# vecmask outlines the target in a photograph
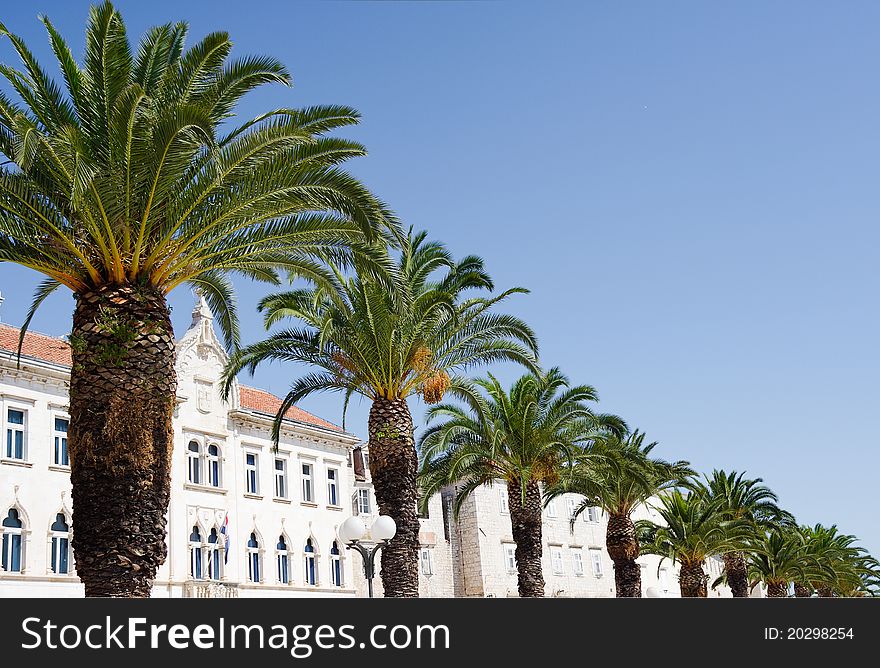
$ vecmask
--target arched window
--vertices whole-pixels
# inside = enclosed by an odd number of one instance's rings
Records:
[[[188,481],[193,484],[201,484],[201,445],[196,441],[191,441],[188,446],[187,452],[188,472]]]
[[[277,576],[278,582],[282,584],[290,584],[290,563],[287,544],[284,536],[280,535],[276,546]]]
[[[220,450],[218,445],[211,443],[207,449],[207,484],[218,489],[221,485],[221,478],[220,473],[221,469]]]
[[[317,572],[314,546],[311,537],[305,542],[304,553],[304,583],[310,585],[317,585]]]
[[[56,574],[69,574],[69,569],[70,541],[69,526],[63,513],[58,513],[54,523],[50,526],[51,534],[51,571]]]
[[[193,526],[191,534],[189,538],[191,569],[191,577],[200,581],[203,577],[202,562],[203,564],[203,552],[202,539],[198,526]]]
[[[248,571],[248,575],[249,581],[256,583],[261,582],[260,556],[259,547],[259,542],[255,533],[251,533],[247,545]]]
[[[343,574],[341,556],[338,544],[335,540],[332,544],[330,551],[330,568],[332,585],[338,587],[343,587]]]
[[[219,536],[216,528],[212,528],[208,538],[207,573],[208,579],[221,580],[221,567],[222,561],[220,547]]]
[[[10,508],[2,524],[2,570],[9,572],[21,572],[22,568],[22,532],[23,524],[20,518],[18,509]]]

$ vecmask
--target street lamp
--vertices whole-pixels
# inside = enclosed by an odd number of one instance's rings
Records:
[[[367,529],[361,518],[353,516],[344,521],[338,530],[338,536],[347,549],[355,549],[360,553],[363,559],[364,574],[368,585],[368,597],[373,598],[373,589],[372,582],[375,572],[375,557],[378,550],[386,545],[396,535],[396,524],[392,518],[381,514],[373,524],[369,532],[367,543],[362,542],[367,534]]]

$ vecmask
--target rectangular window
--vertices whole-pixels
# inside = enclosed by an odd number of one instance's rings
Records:
[[[504,551],[504,555],[505,567],[508,573],[516,573],[517,569],[517,564],[515,555],[516,545],[507,543],[503,545]]]
[[[312,464],[302,463],[302,500],[306,502],[314,502],[313,481],[313,468]]]
[[[552,500],[547,503],[546,508],[546,513],[548,518],[556,518],[557,514],[556,509],[556,500]]]
[[[338,491],[338,470],[331,468],[327,468],[327,493],[328,505],[335,506],[339,506]]]
[[[500,503],[500,509],[501,513],[505,514],[509,513],[509,505],[508,492],[506,487],[504,487],[499,489]]]
[[[420,550],[420,566],[421,574],[428,576],[433,574],[433,551],[431,548],[423,547]]]
[[[602,563],[601,550],[595,549],[590,549],[590,554],[592,569],[594,576],[598,577],[602,577],[603,573],[603,567]]]
[[[599,508],[592,506],[588,508],[587,517],[587,521],[593,523],[599,523]]]
[[[25,448],[25,411],[11,408],[7,412],[7,435],[5,456],[10,459],[25,460],[26,455]]]
[[[275,458],[275,496],[278,498],[284,499],[288,498],[287,469],[287,463],[285,459],[281,458]]]
[[[562,549],[558,547],[551,547],[551,560],[553,573],[559,575],[564,573],[564,569]]]
[[[577,576],[582,576],[584,573],[584,566],[583,559],[582,550],[573,548],[571,552],[573,567],[574,574]]]
[[[69,424],[69,420],[56,417],[54,420],[53,442],[54,446],[54,463],[58,466],[69,466],[69,462],[67,440],[67,435]]]
[[[371,510],[370,495],[368,489],[361,488],[357,490],[358,497],[357,495],[358,514],[365,515],[371,515]]]
[[[245,453],[245,466],[246,488],[247,493],[256,495],[259,494],[258,458],[258,455],[254,453]]]
[[[577,498],[568,498],[568,509],[569,519],[574,519],[577,508],[579,504]]]

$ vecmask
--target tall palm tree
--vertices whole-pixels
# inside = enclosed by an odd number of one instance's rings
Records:
[[[762,484],[762,478],[746,479],[744,473],[713,470],[712,475],[705,475],[705,487],[709,495],[720,500],[723,508],[731,517],[746,519],[754,525],[757,532],[761,534],[772,527],[793,523],[793,517],[778,506],[778,497],[771,489]],[[741,551],[733,551],[722,554],[726,581],[734,597],[749,597],[748,566],[745,556]]]
[[[420,440],[422,503],[426,504],[432,495],[449,485],[457,485],[454,513],[458,513],[464,500],[477,488],[503,480],[507,483],[509,510],[518,574],[518,589],[520,597],[541,597],[545,594],[542,566],[542,486],[557,484],[562,466],[570,465],[583,446],[607,429],[621,432],[625,427],[618,417],[594,414],[588,404],[597,401],[596,391],[590,386],[572,386],[559,369],[554,368],[543,374],[530,373],[518,378],[508,393],[494,376],[471,381],[463,380],[454,383],[448,391],[464,404],[442,404],[428,409],[427,422],[442,421],[426,428]]]
[[[636,523],[642,552],[648,554],[655,554],[680,564],[679,582],[682,597],[707,597],[707,576],[703,569],[704,562],[709,557],[743,549],[753,533],[751,524],[743,518],[731,518],[725,510],[721,499],[711,498],[706,494],[694,491],[687,494],[675,489],[659,495],[660,503],[655,507],[665,524],[642,520]]]
[[[372,401],[368,422],[370,469],[380,512],[395,519],[398,534],[381,553],[381,576],[386,597],[418,597],[418,460],[414,444],[413,423],[407,400],[419,394],[428,405],[438,403],[454,379],[449,375],[476,365],[499,361],[511,361],[535,367],[537,343],[531,328],[517,318],[492,312],[494,305],[523,289],[512,289],[493,297],[466,297],[466,292],[494,288],[480,258],[469,256],[456,263],[442,244],[427,241],[425,233],[409,234],[394,267],[384,268],[355,261],[353,275],[346,274],[344,267],[334,265],[335,285],[293,290],[266,298],[261,304],[268,327],[285,318],[294,318],[306,326],[284,330],[233,355],[227,367],[225,389],[228,393],[236,373],[271,360],[300,362],[320,368],[322,372],[305,374],[293,383],[277,414],[273,434],[277,442],[282,417],[290,406],[316,391],[339,391],[345,395],[345,407],[353,393]]]
[[[121,14],[108,2],[90,8],[82,65],[48,18],[42,18],[65,83],[57,84],[36,60],[22,39],[0,24],[0,35],[10,40],[24,67],[2,64],[0,71],[20,101],[0,93],[0,151],[6,161],[0,169],[0,261],[18,263],[46,275],[22,328],[22,337],[37,307],[61,285],[73,291],[76,303],[70,340],[73,358],[70,385],[70,452],[77,569],[88,596],[148,596],[157,567],[164,561],[175,388],[175,346],[166,295],[182,283],[200,288],[214,310],[230,347],[237,343],[238,331],[229,273],[275,282],[278,268],[306,273],[325,281],[331,278],[315,257],[325,249],[368,242],[393,223],[384,205],[338,166],[349,157],[365,154],[361,145],[322,134],[357,121],[356,111],[345,107],[281,108],[228,127],[240,97],[264,83],[291,83],[287,69],[269,57],[229,58],[232,44],[226,32],[215,32],[186,49],[187,24],[174,22],[149,29],[133,52]]]
[[[810,554],[803,535],[789,526],[785,528],[775,527],[768,531],[761,531],[750,541],[747,548],[749,556],[748,575],[753,582],[763,582],[767,589],[767,597],[772,598],[787,598],[790,582],[805,581],[822,577],[821,565]]]
[[[616,597],[641,597],[641,570],[636,561],[641,551],[632,514],[637,508],[662,491],[680,484],[695,473],[686,462],[680,461],[670,463],[650,456],[657,442],[644,443],[645,434],[637,431],[621,436],[611,434],[597,439],[589,446],[584,456],[579,456],[572,467],[565,470],[559,482],[549,490],[548,499],[567,492],[583,495],[585,500],[574,511],[572,522],[589,507],[598,506],[607,512],[606,547],[614,565]]]

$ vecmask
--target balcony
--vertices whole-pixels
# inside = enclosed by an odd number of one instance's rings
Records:
[[[184,583],[183,594],[184,598],[238,598],[238,585],[234,583],[211,581],[188,580]]]

